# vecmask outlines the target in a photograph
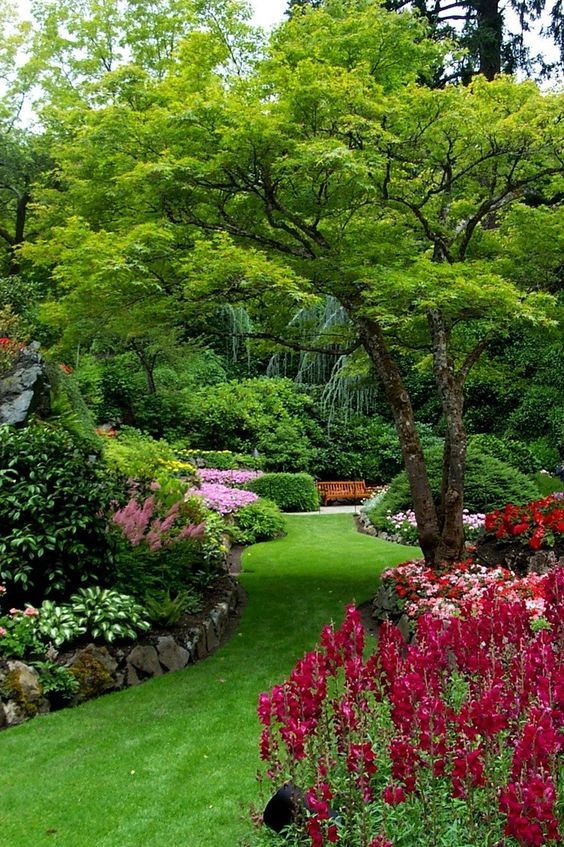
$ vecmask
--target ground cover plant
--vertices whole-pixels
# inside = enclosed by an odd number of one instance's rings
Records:
[[[563,725],[564,641],[564,568],[557,568],[546,577],[544,627],[533,626],[527,605],[485,593],[477,604],[461,601],[456,616],[423,615],[417,622],[414,641],[407,645],[394,624],[383,624],[375,651],[365,656],[365,635],[357,609],[350,606],[342,627],[325,626],[318,646],[298,662],[287,680],[259,698],[258,712],[263,727],[260,746],[267,782],[276,790],[286,779],[305,790],[305,807],[298,817],[298,834],[287,843],[319,846],[342,843],[351,847],[433,847],[438,844],[537,847],[561,842],[559,822],[563,808],[564,773],[558,758],[564,749]]]
[[[341,619],[344,604],[370,598],[379,570],[414,555],[414,550],[357,534],[349,515],[287,516],[287,536],[245,551],[241,579],[249,598],[238,632],[220,652],[184,672],[166,675],[138,687],[104,697],[0,733],[0,782],[2,837],[10,847],[48,847],[56,837],[59,847],[76,847],[79,832],[81,847],[168,847],[171,842],[198,847],[230,847],[251,837],[247,809],[256,799],[257,737],[256,700],[259,693],[287,676],[297,656],[312,648],[325,621]],[[85,802],[84,785],[96,785]],[[343,570],[343,561],[355,563]]]

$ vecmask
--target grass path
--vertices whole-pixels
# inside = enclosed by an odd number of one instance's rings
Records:
[[[248,827],[246,810],[257,797],[256,783],[258,724],[255,715],[257,695],[282,679],[302,653],[313,646],[323,625],[331,619],[340,619],[344,605],[354,599],[360,603],[373,595],[378,571],[407,558],[414,551],[358,534],[349,515],[289,517],[287,538],[250,548],[245,554],[242,581],[250,599],[239,630],[229,643],[208,660],[186,670],[33,721],[0,734],[0,847],[236,847]]]

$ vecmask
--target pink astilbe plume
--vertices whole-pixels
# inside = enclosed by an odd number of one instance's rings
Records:
[[[157,515],[155,497],[149,496],[141,505],[133,496],[126,506],[114,513],[112,517],[113,522],[119,527],[132,546],[137,546],[144,542],[152,552],[168,547],[177,542],[191,538],[200,537],[204,534],[205,524],[201,523],[197,525],[185,524],[178,501],[162,516]]]

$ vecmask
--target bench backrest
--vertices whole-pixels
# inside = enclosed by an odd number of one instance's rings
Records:
[[[362,492],[367,490],[366,487],[365,481],[326,481],[317,483],[318,490],[331,493],[344,492],[354,492],[358,491]]]

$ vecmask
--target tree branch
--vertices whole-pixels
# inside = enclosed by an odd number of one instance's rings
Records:
[[[299,342],[295,342],[277,335],[266,332],[231,332],[219,330],[206,330],[206,334],[209,334],[224,337],[229,337],[264,340],[268,340],[274,343],[299,352],[308,352],[337,357],[345,355],[349,355],[355,351],[361,346],[361,342],[357,340],[349,345],[347,348],[336,350],[329,348],[306,344]]]

